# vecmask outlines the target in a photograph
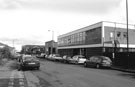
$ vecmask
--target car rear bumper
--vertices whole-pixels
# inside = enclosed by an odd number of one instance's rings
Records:
[[[109,64],[102,64],[102,67],[106,67],[110,68],[112,66]]]
[[[22,65],[22,67],[27,68],[36,68],[41,66],[38,64],[28,64],[26,65]]]
[[[78,63],[82,64],[86,61],[78,61]]]

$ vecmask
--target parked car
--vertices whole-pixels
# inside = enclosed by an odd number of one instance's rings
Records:
[[[72,59],[71,56],[67,55],[64,55],[63,58],[62,62],[66,63],[70,63],[68,62]]]
[[[19,65],[18,69],[21,70],[22,69],[23,70],[27,68],[34,68],[39,69],[40,68],[40,64],[39,60],[35,57],[30,55],[26,55],[22,56],[22,57],[19,61]]]
[[[52,61],[56,60],[54,58],[54,54],[49,54],[51,55],[48,55],[47,59]]]
[[[44,53],[42,53],[36,56],[38,58],[45,58],[46,54]]]
[[[109,57],[101,56],[93,56],[91,57],[85,61],[84,65],[85,67],[92,66],[98,68],[105,67],[110,68],[112,64],[112,62],[110,58]]]
[[[49,55],[46,54],[45,57],[45,59],[48,59]]]
[[[62,61],[63,58],[58,54],[53,54],[52,58],[56,61]]]
[[[70,60],[69,58],[69,63],[79,64],[83,64],[86,60],[86,58],[84,56],[80,55],[77,55],[73,56]]]

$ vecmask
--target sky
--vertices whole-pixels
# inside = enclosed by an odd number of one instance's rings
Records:
[[[57,36],[70,32],[74,30],[79,29],[92,24],[102,21],[110,21],[115,22],[126,23],[126,0],[0,0],[0,42],[7,44],[10,46],[15,46],[16,50],[21,50],[21,46],[24,45],[45,45],[46,40],[47,41],[52,40],[52,33],[54,36],[54,40],[57,41]],[[135,12],[133,8],[135,8],[135,1],[133,0],[128,0],[129,18],[129,23],[131,24],[135,24]]]

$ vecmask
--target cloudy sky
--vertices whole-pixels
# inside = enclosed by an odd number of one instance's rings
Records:
[[[54,40],[57,41],[57,36],[77,29],[96,23],[96,22],[105,21],[119,22],[126,23],[126,13],[125,9],[126,4],[126,0],[0,0],[0,42],[13,46],[13,42],[14,40],[14,45],[18,51],[19,50],[20,50],[22,45],[31,44],[35,44],[44,45],[45,42],[51,40],[52,38],[52,31],[54,31]],[[135,24],[135,12],[133,8],[135,8],[135,1],[133,0],[128,0],[129,10],[129,23],[131,24]]]

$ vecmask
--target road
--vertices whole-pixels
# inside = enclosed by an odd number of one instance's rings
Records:
[[[3,82],[0,82],[0,86],[3,83],[4,86],[1,87],[134,87],[135,87],[135,74],[133,73],[128,73],[114,70],[106,69],[102,69],[86,68],[81,65],[65,64],[57,62],[53,62],[42,59],[40,59],[41,65],[40,70],[28,70],[22,71],[12,70],[12,72],[6,72],[10,79],[9,79],[7,84],[4,84],[4,82],[8,79],[0,79],[0,81],[3,81]],[[8,83],[8,86],[7,85]],[[10,86],[11,85],[13,86]]]
[[[134,87],[135,85],[135,74],[131,73],[127,73],[113,70],[103,69],[85,68],[81,65],[65,64],[43,60],[41,62],[41,67],[39,71],[37,70],[26,71],[24,72],[25,76],[26,77],[28,82],[32,82],[36,84],[37,86],[42,87]],[[31,78],[32,76],[32,79],[28,79]]]

